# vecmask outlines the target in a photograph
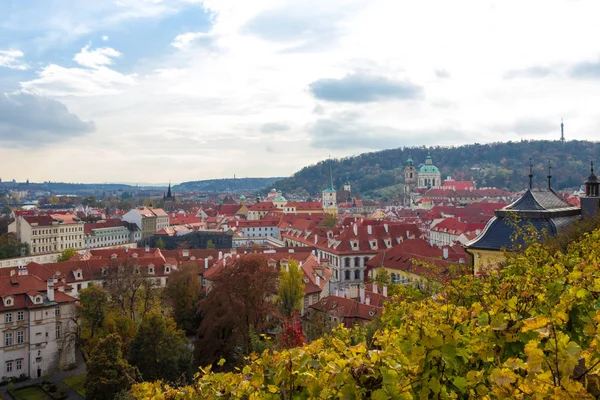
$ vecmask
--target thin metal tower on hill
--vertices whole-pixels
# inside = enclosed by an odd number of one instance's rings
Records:
[[[561,119],[561,137],[560,141],[563,143],[565,142],[564,133],[564,125],[562,117]]]

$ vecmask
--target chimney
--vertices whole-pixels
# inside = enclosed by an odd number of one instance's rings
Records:
[[[316,276],[316,284],[320,289],[320,277],[317,273]]]
[[[49,301],[54,301],[54,283],[53,279],[48,279],[47,284],[47,297]]]
[[[204,268],[207,269],[208,269],[209,264],[209,260],[210,259],[206,258],[204,260]]]
[[[182,249],[182,257],[189,257],[189,251],[188,249],[184,249],[183,251]]]
[[[372,225],[368,225],[367,228],[368,234],[371,235],[372,233]]]
[[[314,236],[314,244],[317,244],[318,242],[318,236],[316,233]]]
[[[294,253],[295,252],[294,249],[290,248],[288,250],[289,253]],[[313,252],[314,254],[314,249]]]
[[[223,257],[223,255],[222,251],[219,251],[218,256],[218,258],[220,261]]]
[[[372,292],[375,294],[379,293],[378,292],[378,287],[376,282],[373,282],[372,288]]]
[[[316,255],[316,251],[313,249],[311,252],[313,256]]]
[[[226,258],[227,257],[223,258],[223,267],[226,267]]]
[[[321,257],[320,255],[321,254],[317,255],[317,262],[320,266],[321,262]]]
[[[298,265],[299,269],[303,266],[303,261],[300,261]]]
[[[383,297],[387,297],[387,285],[384,284],[383,286],[382,295]]]
[[[356,237],[358,234],[358,228],[356,224],[357,223],[353,224],[353,232]]]
[[[365,303],[365,289],[364,285],[360,285],[359,294],[360,292],[360,303]]]
[[[370,305],[371,298],[369,297],[371,296],[366,296],[365,303],[366,305]]]
[[[384,223],[384,229],[386,233],[389,233],[388,226],[388,224],[386,223]]]
[[[336,289],[335,292],[335,296],[338,297],[339,297],[339,289]]]
[[[448,259],[448,247],[444,247],[443,250],[443,257],[444,259]]]
[[[151,246],[147,245],[145,247],[145,252],[148,253],[150,252],[150,247]]]
[[[128,254],[128,252],[129,248],[127,247],[125,247],[125,253]]]

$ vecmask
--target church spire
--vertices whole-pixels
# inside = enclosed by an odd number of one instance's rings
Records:
[[[333,182],[332,168],[332,164],[330,160],[330,186],[329,186],[332,190],[334,189]]]
[[[169,182],[168,189],[166,197],[169,198],[173,197],[172,196],[171,185],[170,180]]]
[[[530,163],[529,167],[530,171],[528,176],[529,178],[529,189],[531,190],[533,186],[533,174],[532,169],[533,167],[532,160],[530,157]]]

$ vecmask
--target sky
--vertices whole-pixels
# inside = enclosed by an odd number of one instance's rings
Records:
[[[528,139],[559,139],[560,121],[564,118],[566,139],[598,140],[600,131],[600,23],[600,3],[596,0],[420,0],[314,0],[292,1],[262,0],[0,0],[0,179],[9,180],[84,182],[179,182],[211,178],[285,176],[328,157],[340,158],[378,150],[407,146],[453,145]]]

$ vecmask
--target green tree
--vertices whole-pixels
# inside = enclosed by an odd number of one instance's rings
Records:
[[[79,298],[80,306],[78,310],[81,317],[81,323],[89,332],[89,338],[93,339],[98,331],[103,327],[104,322],[108,306],[108,298],[104,289],[98,285],[93,285],[93,286],[83,289],[79,292]]]
[[[0,236],[0,259],[5,258],[20,257],[20,256],[29,254],[29,245],[26,243],[20,243],[17,237],[14,233],[5,233]]]
[[[161,250],[165,250],[165,244],[162,238],[159,238],[156,243],[155,245],[156,247],[157,248]]]
[[[187,372],[191,364],[192,354],[186,345],[186,337],[183,330],[178,329],[174,320],[157,311],[153,311],[145,315],[131,344],[129,352],[129,362],[139,370],[144,380],[151,381],[159,379],[170,382],[174,382]]]
[[[77,251],[73,248],[70,248],[66,249],[58,256],[57,261],[58,262],[63,262],[68,261],[75,255]]]
[[[136,377],[134,370],[123,358],[121,348],[122,345],[120,337],[116,334],[110,334],[98,343],[86,365],[87,371],[85,386],[86,394],[86,399],[93,400],[112,400],[117,397],[120,393],[128,390]]]
[[[304,274],[302,269],[300,268],[295,260],[291,260],[288,265],[288,269],[282,268],[281,270],[279,280],[279,288],[277,304],[280,311],[283,316],[289,318],[295,313],[293,311],[300,312],[302,308],[302,304],[305,294],[304,290],[305,288],[303,281]]]
[[[173,308],[173,317],[179,327],[187,332],[193,333],[197,330],[200,320],[197,314],[197,304],[200,299],[201,291],[201,287],[198,274],[198,265],[194,260],[188,264],[184,264],[170,274],[165,291],[165,293]]]
[[[337,224],[337,219],[334,215],[328,214],[327,214],[324,219],[322,223],[323,226],[326,227],[335,227]]]
[[[8,215],[12,213],[12,208],[10,206],[6,205],[2,208],[2,209],[0,213],[6,215]]]
[[[208,240],[208,242],[206,244],[206,248],[209,249],[216,249],[216,247],[212,240]]]

